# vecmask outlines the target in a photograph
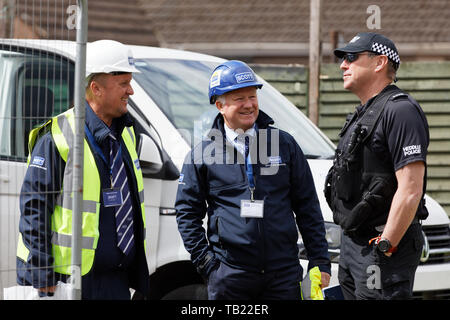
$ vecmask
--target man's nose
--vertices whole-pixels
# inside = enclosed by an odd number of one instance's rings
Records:
[[[246,107],[250,108],[254,106],[254,103],[252,99],[247,98],[244,103],[244,107]]]
[[[134,91],[131,85],[129,85],[127,90],[127,94],[129,95],[133,95],[134,93]]]

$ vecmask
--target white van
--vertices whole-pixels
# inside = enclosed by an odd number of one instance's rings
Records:
[[[174,205],[179,173],[185,156],[211,126],[217,111],[208,101],[208,83],[211,72],[223,59],[211,56],[183,51],[131,45],[137,68],[142,72],[135,75],[132,83],[134,94],[129,101],[129,110],[136,121],[136,131],[140,138],[140,157],[145,183],[145,200],[147,228],[147,255],[151,278],[151,297],[156,299],[167,298],[205,298],[205,288],[200,277],[196,272],[184,247],[177,228]],[[76,43],[66,41],[24,40],[0,39],[0,201],[2,208],[0,212],[0,289],[15,285],[16,245],[18,237],[19,205],[19,194],[26,167],[26,146],[27,136],[32,127],[65,110],[73,103],[74,62]],[[332,214],[323,196],[324,179],[332,162],[335,147],[325,135],[302,114],[298,109],[271,86],[265,82],[259,93],[260,108],[275,120],[275,126],[288,132],[296,139],[307,157],[312,170],[326,226],[332,265],[331,285],[336,285],[340,242],[340,228],[332,222]],[[423,222],[426,241],[421,264],[417,270],[414,291],[417,297],[450,296],[450,241],[449,218],[441,206],[428,196],[426,202],[430,217]],[[306,271],[306,264],[303,245],[299,236],[299,257]]]

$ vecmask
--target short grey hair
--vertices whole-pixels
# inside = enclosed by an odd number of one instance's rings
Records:
[[[216,101],[219,101],[220,103],[225,104],[226,100],[225,95],[224,93],[223,95],[217,96]]]

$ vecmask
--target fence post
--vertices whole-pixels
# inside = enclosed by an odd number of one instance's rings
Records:
[[[81,258],[82,248],[81,243],[82,229],[82,208],[83,186],[83,170],[84,148],[85,99],[85,86],[86,64],[87,21],[87,0],[77,0],[78,9],[77,16],[76,51],[75,74],[75,99],[74,103],[75,119],[74,156],[73,181],[73,200],[72,223],[72,265],[71,280],[72,285],[71,300],[81,300]]]
[[[320,42],[320,24],[321,0],[310,0],[310,30],[309,53],[309,79],[308,110],[308,114],[310,119],[314,124],[318,125],[319,119],[319,88],[320,66],[321,49]]]

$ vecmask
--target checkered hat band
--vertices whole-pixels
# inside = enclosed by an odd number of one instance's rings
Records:
[[[380,54],[385,55],[391,60],[398,64],[400,63],[400,59],[398,53],[385,45],[374,42],[372,45],[372,49],[371,50]]]

